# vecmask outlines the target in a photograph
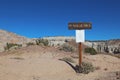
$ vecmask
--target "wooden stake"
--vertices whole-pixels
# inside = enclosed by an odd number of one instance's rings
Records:
[[[80,41],[79,46],[79,67],[83,66],[82,65],[82,43]]]

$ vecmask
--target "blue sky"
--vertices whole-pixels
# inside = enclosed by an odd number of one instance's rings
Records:
[[[68,30],[68,22],[92,22],[92,26],[93,25],[91,30],[86,30],[86,39],[89,40],[104,40],[109,39],[120,38],[120,0],[0,0],[0,29],[2,29],[17,33],[17,34],[31,38],[36,38],[46,36],[75,36],[75,31],[73,30]]]

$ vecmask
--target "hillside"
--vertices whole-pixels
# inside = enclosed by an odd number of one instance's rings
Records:
[[[65,43],[70,41],[75,40],[75,37],[71,36],[56,36],[52,37],[43,37],[43,39],[47,39],[49,42],[51,46],[55,45],[53,46],[62,45]]]
[[[120,39],[110,39],[112,40],[107,40],[103,41],[105,40],[97,41],[87,41],[85,44],[96,49],[98,52],[102,52],[113,53],[120,53]]]
[[[11,50],[5,51],[4,52],[0,52],[0,80],[120,80],[120,58],[118,58],[113,55],[114,56],[103,54],[91,55],[83,53],[83,62],[88,62],[93,65],[94,69],[95,70],[87,74],[79,73],[81,74],[76,73],[76,65],[78,65],[78,52],[75,51],[67,52],[59,48],[64,47],[60,45],[66,44],[64,45],[68,44],[77,49],[78,47],[75,41],[75,37],[57,36],[55,37],[45,37],[42,39],[47,39],[49,42],[49,46],[37,45],[32,45],[26,46],[19,48]],[[3,50],[7,42],[10,43],[15,43],[25,45],[29,42],[32,42],[37,39],[31,39],[21,36],[17,35],[17,34],[2,30],[0,30],[0,47],[1,51]],[[109,49],[111,46],[115,48],[117,47],[119,50],[119,40],[110,40],[106,41],[88,41],[84,42],[82,47],[83,49],[87,47],[87,46],[95,48],[97,51],[98,49],[98,45],[101,46],[101,51],[106,45]],[[67,62],[61,59],[65,59],[69,62]]]
[[[31,41],[30,39],[22,36],[20,36],[14,33],[3,30],[0,30],[0,52],[3,51],[4,51],[4,46],[6,46],[6,43],[10,43],[23,44],[23,45],[28,42]]]
[[[107,40],[103,41],[105,40],[93,41],[87,41],[83,43],[86,47],[87,46],[92,47],[96,49],[96,51],[101,52],[116,53],[120,53],[120,39],[110,39],[112,40]],[[14,33],[3,30],[0,30],[0,52],[4,51],[4,47],[6,46],[6,43],[11,43],[22,44],[23,47],[24,45],[25,47],[26,43],[31,42],[36,42],[34,41],[38,38],[32,39],[31,39],[18,35]],[[67,42],[69,42],[74,41],[73,44],[77,44],[75,42],[75,38],[74,36],[56,36],[52,37],[43,37],[43,39],[47,39],[49,41],[49,45],[52,46],[60,46]]]
[[[120,53],[120,39],[112,39],[110,40],[106,40],[92,41],[87,41],[83,43],[85,46],[92,47],[95,49],[97,50],[95,51],[102,53],[100,52],[104,53],[102,52],[111,53],[118,53],[116,54]],[[77,44],[75,42],[75,37],[71,36],[72,37],[62,36],[57,36],[53,37],[43,37],[43,39],[47,39],[49,42],[51,46],[63,45],[63,44],[67,42],[71,42],[71,40],[73,44]]]
[[[78,64],[78,58],[73,56],[77,56],[76,54],[68,52],[60,51],[59,49],[52,47],[45,47],[39,46],[33,45],[35,46],[31,46],[25,47],[11,51],[6,52],[2,52],[3,55],[0,55],[0,80],[120,80],[120,59],[113,56],[101,54],[95,55],[87,55],[83,54],[83,61],[85,62],[89,62],[96,68],[95,71],[91,72],[87,74],[79,73],[81,74],[76,73],[74,69],[67,63],[64,61],[59,60],[66,57],[71,59],[75,62],[70,64],[74,66]]]

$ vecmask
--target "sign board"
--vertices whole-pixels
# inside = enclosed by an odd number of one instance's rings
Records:
[[[75,22],[75,24],[73,21],[72,23],[68,23],[68,28],[71,30],[76,30],[76,43],[79,43],[78,50],[79,48],[79,72],[81,72],[82,64],[82,42],[85,42],[85,30],[83,29],[91,29],[92,28],[92,24],[91,23],[81,22],[77,22],[79,23]]]
[[[87,29],[91,29],[92,25],[91,23],[83,22],[74,23],[72,22],[73,23],[68,23],[68,28],[71,30],[76,30]]]
[[[85,30],[76,30],[76,43],[85,42]]]

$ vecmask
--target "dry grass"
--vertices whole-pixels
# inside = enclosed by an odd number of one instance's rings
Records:
[[[115,54],[114,56],[118,58],[120,58],[120,54]]]
[[[9,58],[12,59],[23,60],[25,59],[21,57],[12,57],[14,58]]]
[[[73,63],[75,63],[75,62],[72,58],[68,57],[63,57],[65,58],[59,59],[61,60]]]

